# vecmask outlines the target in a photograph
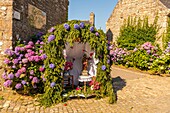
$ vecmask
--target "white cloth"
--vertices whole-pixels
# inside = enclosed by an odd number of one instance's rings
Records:
[[[96,76],[97,72],[97,64],[99,61],[99,60],[95,58],[95,54],[94,50],[92,50],[89,43],[87,43],[86,42],[85,49],[87,52],[86,53],[87,57],[92,57],[92,59],[88,61],[88,71],[91,77],[92,76]],[[93,53],[93,56],[90,56],[90,53]]]
[[[97,64],[99,61],[99,60],[95,58],[95,51],[91,60],[89,60],[89,71],[88,69],[90,76],[96,76],[97,74]]]
[[[78,82],[78,78],[82,71],[82,60],[84,53],[83,51],[85,47],[85,44],[84,43],[74,42],[73,44],[73,48],[72,46],[71,48],[69,44],[65,45],[66,49],[67,61],[72,61],[73,63],[73,67],[70,71],[70,74],[73,75],[74,81],[74,85],[78,85],[79,81]],[[73,62],[73,58],[74,58],[74,62]]]

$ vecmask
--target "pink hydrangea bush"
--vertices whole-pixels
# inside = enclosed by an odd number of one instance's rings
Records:
[[[45,71],[45,67],[43,63],[43,61],[47,58],[46,54],[43,53],[43,49],[42,48],[44,43],[40,40],[38,40],[34,43],[33,41],[29,41],[26,45],[22,46],[17,46],[13,49],[15,50],[8,49],[5,51],[6,57],[6,58],[4,61],[5,65],[4,70],[5,68],[5,72],[2,74],[2,78],[5,80],[4,85],[6,87],[12,87],[13,89],[20,90],[25,90],[29,91],[32,90],[36,90],[41,92],[43,91],[43,87],[45,80],[43,73]]]

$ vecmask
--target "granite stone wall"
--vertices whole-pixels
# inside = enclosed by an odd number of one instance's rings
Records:
[[[4,54],[4,50],[8,48],[12,48],[12,47],[19,38],[21,38],[24,40],[28,40],[29,37],[39,32],[45,32],[51,27],[57,24],[63,23],[67,21],[68,15],[68,9],[69,1],[67,0],[0,0],[0,60]]]
[[[31,35],[40,31],[44,32],[51,27],[57,24],[59,24],[67,21],[68,9],[68,0],[14,0],[13,6],[13,10],[20,13],[20,19],[14,18],[13,19],[13,38],[15,38],[15,39],[19,37],[25,38]]]
[[[113,38],[113,42],[116,42],[116,37],[119,36],[120,28],[123,24],[125,18],[126,20],[129,16],[134,17],[138,17],[143,18],[144,16],[148,16],[150,24],[151,22],[152,24],[154,20],[156,15],[160,16],[159,17],[158,24],[160,26],[160,30],[158,35],[161,36],[163,32],[165,32],[167,24],[167,18],[169,18],[170,16],[170,8],[169,10],[170,5],[170,1],[168,0],[119,0],[112,13],[110,17],[106,23],[106,28],[108,35],[109,36],[113,36],[109,38]],[[157,42],[159,43],[162,48],[162,41],[161,37]],[[113,35],[110,35],[111,34]]]
[[[12,48],[12,11],[13,1],[11,0],[0,0],[0,59],[4,58],[2,57],[2,53],[3,54],[5,49],[8,48]]]

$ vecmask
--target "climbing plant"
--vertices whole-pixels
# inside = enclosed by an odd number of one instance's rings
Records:
[[[157,24],[158,18],[156,15],[154,22],[151,24],[149,24],[148,19],[148,17],[145,17],[142,21],[139,17],[138,21],[136,18],[128,17],[127,22],[125,19],[125,22],[123,26],[122,26],[120,30],[120,34],[117,38],[117,41],[118,47],[123,48],[125,48],[129,50],[132,50],[137,46],[141,45],[146,42],[150,42],[154,43],[157,38],[157,34],[159,30],[159,28]]]
[[[66,60],[64,57],[63,52],[66,43],[69,43],[71,47],[75,41],[77,41],[81,43],[85,43],[88,42],[93,50],[94,50],[96,55],[95,56],[98,60],[99,58],[99,62],[97,65],[97,72],[96,81],[100,84],[100,88],[97,94],[97,97],[102,97],[109,96],[109,103],[114,103],[116,98],[113,90],[110,73],[110,66],[111,66],[108,61],[109,57],[108,58],[107,42],[105,33],[101,30],[97,30],[94,26],[92,26],[89,24],[85,24],[81,21],[73,20],[74,21],[69,21],[66,23],[52,27],[48,32],[43,38],[45,45],[44,43],[43,49],[47,56],[47,57],[44,62],[45,67],[46,69],[44,73],[44,76],[46,79],[44,90],[45,93],[44,93],[40,99],[42,104],[48,106],[53,105],[51,104],[62,102],[64,98],[62,97],[63,91],[62,82],[63,78],[62,74],[63,70]]]

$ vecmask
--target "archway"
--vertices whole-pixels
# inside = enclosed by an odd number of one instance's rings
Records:
[[[80,21],[73,20],[75,21],[70,21],[64,24],[55,26],[51,28],[47,34],[44,37],[45,44],[43,48],[47,56],[46,60],[44,62],[46,69],[44,73],[46,79],[45,88],[45,92],[42,96],[41,100],[44,105],[50,105],[54,103],[58,103],[63,101],[63,89],[62,84],[63,76],[61,76],[62,71],[63,73],[63,68],[65,64],[66,60],[65,55],[64,57],[63,50],[67,47],[64,45],[68,42],[72,49],[73,45],[74,47],[74,42],[82,43],[83,44],[88,43],[95,54],[95,58],[99,60],[97,64],[96,63],[97,68],[96,79],[94,80],[100,84],[100,88],[97,90],[93,90],[92,93],[95,93],[96,97],[100,98],[103,97],[108,96],[109,98],[109,103],[111,103],[115,102],[116,98],[113,89],[111,81],[110,70],[111,72],[109,61],[108,53],[106,36],[104,32],[102,30],[98,30],[89,24],[85,24]]]

